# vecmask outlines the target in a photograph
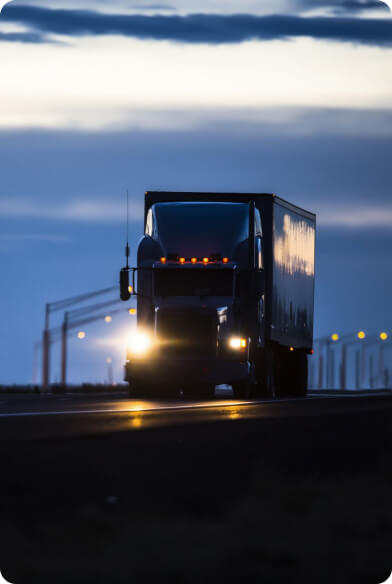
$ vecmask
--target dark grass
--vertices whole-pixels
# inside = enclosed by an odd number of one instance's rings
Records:
[[[7,578],[16,584],[49,583],[197,583],[239,582],[337,584],[377,584],[385,580],[392,568],[392,532],[391,409],[288,419],[228,422],[67,439],[2,442],[0,448],[3,474],[0,483],[0,566]]]

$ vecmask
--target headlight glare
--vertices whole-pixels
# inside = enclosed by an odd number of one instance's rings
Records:
[[[151,336],[147,333],[143,331],[138,331],[131,336],[128,343],[128,349],[130,354],[136,356],[141,356],[147,353],[151,349],[152,345],[152,340]]]
[[[243,350],[247,348],[248,344],[247,339],[242,337],[231,337],[229,340],[229,345],[231,349],[238,350]]]

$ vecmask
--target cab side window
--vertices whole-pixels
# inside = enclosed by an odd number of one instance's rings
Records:
[[[152,237],[153,235],[153,219],[152,210],[151,207],[148,211],[147,216],[145,230],[145,235]]]

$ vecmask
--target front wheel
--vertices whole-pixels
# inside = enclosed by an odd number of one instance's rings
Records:
[[[251,386],[249,381],[239,381],[241,382],[236,382],[232,384],[233,395],[235,399],[242,400],[249,399],[251,396]]]

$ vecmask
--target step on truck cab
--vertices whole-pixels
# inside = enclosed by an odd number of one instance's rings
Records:
[[[120,276],[121,296],[124,301],[129,299],[131,289],[137,296],[137,330],[128,347],[125,374],[132,395],[140,397],[188,395],[211,397],[217,384],[231,384],[236,398],[298,396],[306,396],[308,372],[307,361],[313,345],[313,331],[316,216],[271,194],[147,192],[145,196],[144,236],[139,243],[136,268],[123,268]],[[133,287],[129,286],[129,271],[132,278]]]

